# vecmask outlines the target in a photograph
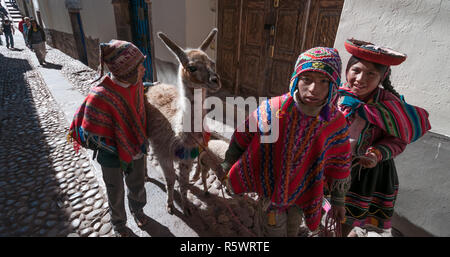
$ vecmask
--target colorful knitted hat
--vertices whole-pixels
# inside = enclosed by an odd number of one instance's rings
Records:
[[[308,50],[303,53],[299,56],[295,65],[295,69],[291,77],[290,82],[290,91],[292,96],[297,88],[298,80],[298,76],[302,73],[308,71],[314,71],[322,73],[329,77],[332,83],[335,87],[339,86],[341,82],[340,78],[341,70],[341,59],[337,50],[333,48],[320,47],[316,47]]]
[[[290,84],[290,93],[293,97],[297,88],[299,75],[304,72],[313,71],[322,73],[328,77],[331,81],[329,87],[329,92],[326,104],[322,109],[320,114],[320,118],[328,121],[330,118],[329,112],[330,108],[330,103],[333,103],[339,87],[341,83],[341,76],[340,78],[342,62],[337,49],[324,47],[316,47],[306,51],[299,56],[295,65],[295,69],[291,77]]]
[[[135,45],[131,43],[126,41],[116,40],[112,39],[109,43],[100,43],[100,54],[101,72],[101,76],[103,76],[103,63],[105,63],[110,71],[113,75],[121,80],[128,81],[132,81],[137,75],[137,67],[147,58],[143,54]]]

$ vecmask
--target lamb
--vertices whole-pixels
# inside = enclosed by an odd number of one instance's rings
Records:
[[[217,29],[213,29],[198,49],[183,49],[161,32],[157,34],[168,49],[177,57],[179,64],[177,85],[161,84],[150,87],[146,94],[146,109],[148,121],[147,133],[149,137],[149,141],[156,159],[160,164],[165,179],[167,194],[167,212],[173,215],[174,209],[173,196],[175,180],[177,176],[174,164],[178,164],[178,179],[181,196],[181,204],[184,215],[191,215],[191,210],[187,198],[187,191],[189,183],[189,176],[193,163],[199,152],[198,142],[206,143],[203,132],[193,132],[194,122],[194,112],[201,112],[202,122],[205,112],[202,107],[207,91],[215,92],[221,88],[221,81],[215,70],[215,64],[205,52],[217,33]],[[201,89],[201,103],[194,104],[194,89]],[[203,110],[194,109],[199,104]]]

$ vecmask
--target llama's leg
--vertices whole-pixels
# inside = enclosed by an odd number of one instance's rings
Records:
[[[200,170],[201,168],[201,175],[204,191],[205,195],[208,196],[209,194],[207,183],[207,176],[209,169],[209,167],[204,164],[202,164]]]
[[[195,182],[200,178],[201,168],[201,159],[199,155],[198,159],[194,175],[193,176],[191,181]]]
[[[196,169],[196,171],[193,178],[195,181],[199,179],[199,178],[201,174],[201,177],[205,194],[205,195],[209,195],[206,179],[209,168],[209,167],[207,164],[207,160],[208,156],[203,152],[199,155],[198,159],[198,163]]]
[[[165,161],[160,163],[164,176],[166,184],[167,200],[167,205],[166,207],[169,214],[173,214],[174,206],[174,202],[173,204],[174,198],[173,196],[174,192],[174,186],[176,178],[176,176],[173,162],[171,161]]]
[[[184,214],[189,216],[192,212],[187,197],[187,193],[189,185],[189,175],[192,168],[193,164],[192,162],[180,162],[179,165],[179,172],[180,170],[179,177],[180,190],[181,198],[181,205],[183,209]]]

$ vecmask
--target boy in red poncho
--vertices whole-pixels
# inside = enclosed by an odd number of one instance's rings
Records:
[[[338,220],[343,220],[345,214],[344,203],[344,196],[349,183],[351,156],[347,124],[343,115],[338,111],[336,103],[337,88],[340,83],[341,61],[336,49],[322,47],[316,47],[301,54],[297,60],[290,84],[290,92],[263,102],[245,122],[243,132],[238,129],[233,135],[225,160],[222,164],[223,169],[229,172],[223,181],[233,193],[256,192],[260,198],[255,216],[263,226],[260,235],[269,236],[297,236],[303,215],[310,231],[316,231],[321,221],[321,209],[324,196],[324,186],[327,185],[332,195],[331,201],[332,211]],[[278,137],[271,142],[263,142],[262,137],[270,126],[273,134],[274,127],[278,129]],[[251,131],[252,123],[258,128],[256,132]]]
[[[146,193],[144,185],[145,167],[145,156],[148,147],[146,131],[147,124],[144,103],[144,89],[142,81],[145,71],[143,63],[146,58],[138,48],[128,41],[112,40],[108,43],[100,44],[101,77],[75,114],[68,136],[74,144],[76,149],[81,146],[94,150],[97,155],[97,160],[101,165],[104,181],[106,185],[112,224],[117,236],[132,236],[132,232],[126,225],[127,218],[124,203],[124,191],[123,176],[128,189],[128,199],[130,210],[138,226],[142,227],[149,221],[149,217],[144,214],[143,209],[146,203]],[[103,77],[103,69],[105,64],[111,73]]]

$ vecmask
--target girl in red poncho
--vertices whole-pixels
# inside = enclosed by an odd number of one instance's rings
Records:
[[[341,61],[338,52],[333,48],[317,47],[302,53],[297,60],[290,84],[290,92],[278,97],[272,98],[262,103],[247,120],[243,126],[243,133],[239,127],[234,133],[222,167],[228,173],[224,181],[232,193],[256,192],[260,198],[255,216],[263,226],[260,235],[269,236],[297,236],[303,215],[308,228],[313,232],[317,229],[321,220],[324,186],[328,185],[332,193],[332,211],[340,221],[344,218],[344,198],[346,187],[349,183],[351,156],[347,124],[344,117],[338,110],[336,104],[337,89],[340,83]],[[268,127],[275,137],[270,141],[263,141],[263,136],[267,134]],[[257,130],[252,131],[252,123]]]
[[[345,47],[352,56],[349,61],[346,70],[347,83],[339,89],[339,107],[349,122],[350,139],[354,160],[354,167],[351,174],[352,180],[351,186],[345,198],[346,216],[345,223],[343,227],[343,235],[346,236],[354,226],[375,228],[380,233],[390,228],[399,184],[396,169],[393,158],[403,152],[407,144],[415,141],[431,128],[428,119],[428,114],[424,109],[407,104],[404,100],[393,88],[389,78],[391,65],[398,65],[406,59],[406,55],[397,52],[391,49],[380,47],[368,42],[351,39],[345,42]],[[355,236],[354,232],[348,236]]]
[[[148,147],[146,131],[147,124],[144,103],[144,89],[142,81],[145,71],[143,63],[146,58],[138,48],[127,41],[113,40],[108,43],[100,44],[101,77],[99,82],[92,89],[76,113],[70,128],[69,137],[74,144],[76,149],[81,146],[94,150],[97,155],[97,160],[101,165],[104,181],[106,185],[112,224],[117,236],[132,236],[132,231],[125,226],[127,220],[124,202],[124,192],[123,175],[129,191],[128,198],[130,210],[139,227],[144,226],[150,219],[142,212],[146,202],[146,193],[144,185],[145,168],[145,156]],[[111,73],[103,77],[104,63]]]

